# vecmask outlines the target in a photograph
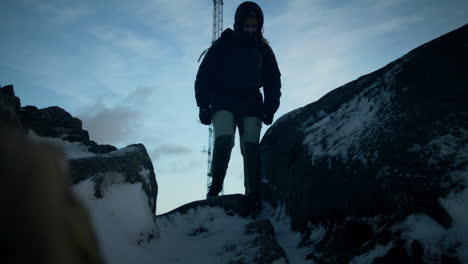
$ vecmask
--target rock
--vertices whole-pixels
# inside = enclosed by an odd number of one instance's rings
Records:
[[[106,188],[110,185],[124,182],[133,184],[138,182],[142,183],[143,189],[148,198],[148,209],[154,214],[156,211],[156,204],[158,189],[153,166],[149,156],[145,148],[142,144],[135,144],[122,149],[105,154],[97,155],[90,157],[70,160],[70,168],[73,184],[77,184],[87,179],[91,178],[94,183],[94,197],[101,198]]]
[[[89,140],[89,136],[88,132],[82,129],[82,122],[77,118],[72,117],[70,114],[61,108],[55,106],[42,109],[38,109],[34,106],[27,106],[20,109],[21,120],[26,129],[29,129],[33,131],[38,135],[44,137],[60,137],[64,136],[73,137],[73,141],[82,141]]]
[[[20,108],[20,98],[16,97],[14,92],[13,85],[8,85],[3,87],[0,86],[0,123],[8,124],[15,127],[22,127],[20,119],[18,112]]]
[[[256,248],[258,253],[251,263],[265,264],[274,263],[275,261],[282,260],[286,263],[288,263],[286,255],[282,247],[278,243],[275,238],[275,232],[273,227],[270,221],[265,219],[259,219],[252,222],[246,225],[245,230],[245,235],[252,235],[256,236],[251,242],[246,245],[247,247],[252,248]]]
[[[76,118],[61,108],[57,106],[40,109],[34,106],[27,106],[20,109],[21,120],[25,128],[31,130],[40,137],[58,137],[70,142],[79,142],[89,147],[88,150],[93,153],[98,154],[105,154],[117,150],[117,148],[111,145],[100,145],[95,142],[90,140],[88,131],[82,129],[82,122],[80,119]]]
[[[210,199],[206,200],[201,200],[192,202],[181,206],[157,217],[166,217],[176,213],[185,214],[188,210],[206,206],[211,207],[220,207],[224,209],[226,213],[231,215],[236,214],[240,216],[245,217],[252,216],[255,212],[255,207],[253,201],[248,197],[241,194],[233,194],[231,195],[224,195]]]
[[[349,261],[356,254],[360,243],[350,244],[342,240],[340,235],[349,218],[367,221],[380,216],[381,222],[373,224],[365,233],[371,245],[375,247],[375,241],[384,231],[390,234],[393,242],[399,235],[386,228],[412,214],[427,214],[445,228],[449,228],[453,221],[438,201],[450,193],[464,190],[467,176],[468,130],[468,51],[464,46],[468,39],[468,25],[414,49],[403,57],[376,71],[334,90],[315,102],[293,111],[280,118],[265,134],[262,140],[262,198],[275,205],[284,204],[293,221],[292,225],[294,229],[308,232],[308,225],[340,226],[329,234],[329,248],[337,248],[328,252]],[[387,259],[391,261],[406,258],[399,248],[394,248]],[[345,243],[347,251],[339,250],[341,243]]]
[[[99,146],[94,146],[89,148],[88,150],[93,153],[99,154],[103,154],[108,153],[114,151],[118,150],[117,149],[115,146],[109,145],[97,145]]]

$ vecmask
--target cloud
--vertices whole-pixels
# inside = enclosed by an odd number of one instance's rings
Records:
[[[356,62],[362,62],[362,56],[372,48],[383,48],[383,45],[374,47],[371,45],[385,36],[395,34],[423,20],[419,14],[403,14],[397,9],[402,2],[397,0],[383,4],[379,1],[363,1],[348,3],[342,2],[338,5],[329,1],[302,1],[290,1],[283,7],[283,11],[277,16],[265,21],[265,36],[271,40],[271,44],[276,54],[282,74],[283,88],[287,104],[283,104],[282,111],[287,110],[289,111],[318,99],[325,93],[377,68],[364,69],[356,66]]]
[[[61,25],[69,23],[90,15],[94,13],[93,9],[87,6],[82,3],[77,4],[77,2],[73,1],[49,1],[21,0],[20,5],[25,8],[31,9],[37,12],[40,17],[48,22],[55,24]]]
[[[168,50],[167,46],[160,42],[156,37],[144,35],[132,29],[112,26],[94,25],[88,29],[88,34],[105,43],[106,46],[115,48],[122,52],[121,49],[132,54],[144,57],[148,59],[155,59],[160,58],[166,54],[167,54]]]
[[[151,87],[137,87],[137,88],[130,92],[124,100],[127,104],[138,106],[136,105],[143,105],[150,102],[151,98],[151,97],[154,93],[156,89],[157,88]]]
[[[185,156],[192,153],[192,152],[191,148],[182,145],[170,144],[165,144],[163,145],[157,146],[150,154],[155,160],[159,160],[161,157],[176,156]]]
[[[150,102],[149,100],[155,89],[148,87],[138,87],[129,92],[124,98],[111,107],[102,102],[107,99],[103,97],[98,98],[94,104],[86,107],[80,111],[79,117],[83,122],[83,127],[90,132],[90,137],[94,140],[101,144],[130,144],[129,140],[136,138],[138,133],[140,133],[147,120],[144,110],[146,105]]]
[[[131,136],[139,129],[139,121],[141,121],[142,117],[141,113],[129,107],[121,106],[109,107],[105,105],[99,100],[94,104],[86,109],[84,114],[79,115],[79,117],[83,122],[83,127],[90,132],[90,138],[101,144],[117,144],[128,141]]]

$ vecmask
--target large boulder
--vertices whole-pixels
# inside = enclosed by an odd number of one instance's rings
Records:
[[[333,226],[338,229],[329,233],[333,238],[323,240],[323,256],[331,257],[330,263],[345,262],[358,253],[351,251],[370,241],[378,241],[375,222],[371,225],[368,219],[381,216],[378,227],[401,221],[412,214],[425,214],[445,228],[449,228],[453,220],[441,205],[439,200],[454,192],[464,190],[468,169],[468,24],[461,28],[436,39],[413,50],[401,58],[378,70],[334,90],[315,102],[284,115],[267,131],[262,141],[262,198],[275,205],[284,203],[292,219],[293,228],[306,232],[310,231],[307,224]],[[357,234],[363,237],[358,242],[345,240],[353,230],[363,230]],[[318,263],[326,260],[312,257]]]
[[[238,194],[220,196],[212,199],[196,201],[182,206],[164,214],[156,216],[161,228],[161,237],[155,246],[159,254],[167,248],[169,252],[160,255],[160,261],[167,262],[177,256],[179,263],[245,263],[268,264],[274,263],[281,264],[289,263],[285,251],[277,241],[274,228],[269,219],[257,214],[251,198]]]
[[[158,188],[152,163],[150,158],[145,148],[142,144],[135,144],[126,147],[119,150],[104,154],[98,154],[80,158],[69,160],[72,180],[74,185],[89,179],[93,182],[93,192],[96,199],[102,198],[106,192],[106,189],[115,184],[130,184],[141,183],[142,189],[147,197],[147,203],[148,209],[152,214],[156,214],[156,203]]]
[[[56,106],[48,107],[43,109],[39,109],[34,106],[26,106],[21,108],[21,119],[26,128],[34,131],[38,135],[44,137],[74,136],[81,139],[80,141],[90,140],[88,132],[82,129],[82,122],[61,108]]]
[[[39,109],[34,106],[26,106],[19,109],[19,115],[21,119],[21,122],[26,130],[32,131],[37,135],[41,137],[48,137],[59,138],[71,142],[79,142],[86,146],[90,152],[97,154],[102,154],[111,152],[117,150],[117,148],[111,145],[101,145],[89,139],[89,132],[83,129],[81,120],[73,116],[62,108],[55,106]]]

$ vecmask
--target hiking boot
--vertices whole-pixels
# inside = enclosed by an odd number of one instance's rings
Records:
[[[250,194],[245,196],[248,198],[250,204],[251,204],[252,211],[251,216],[254,218],[256,218],[261,212],[263,208],[262,206],[262,202],[259,195],[255,194]]]
[[[244,181],[245,191],[246,195],[258,195],[260,191],[261,164],[260,151],[260,146],[258,143],[248,142],[244,142],[244,149],[242,153],[243,157],[244,165]]]
[[[231,154],[232,149],[234,144],[234,140],[233,136],[229,135],[227,136],[220,136],[215,138],[211,168],[210,172],[212,179],[211,185],[209,186],[209,190],[207,194],[207,198],[217,197],[222,190],[223,184]]]
[[[211,188],[210,189],[207,194],[206,197],[207,201],[208,199],[212,199],[219,196],[219,193],[215,192],[213,192]]]

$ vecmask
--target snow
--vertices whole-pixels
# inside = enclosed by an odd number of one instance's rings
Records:
[[[147,205],[147,198],[140,183],[131,184],[127,183],[114,184],[106,188],[102,199],[98,199],[94,197],[94,183],[91,178],[73,186],[74,192],[81,201],[88,207],[97,235],[100,246],[107,263],[150,263],[154,262],[149,246],[148,238],[152,235],[157,237],[158,233],[158,228],[150,211]]]
[[[298,232],[293,232],[291,229],[291,218],[286,214],[286,210],[284,205],[280,205],[275,209],[267,205],[267,203],[263,203],[265,207],[262,212],[261,217],[268,219],[274,227],[276,240],[285,251],[285,252],[290,264],[311,263],[315,263],[312,261],[306,262],[306,257],[312,250],[308,247],[298,248],[299,243],[302,239],[302,235]],[[319,229],[313,231],[310,240],[318,242],[321,240],[321,236],[316,235],[323,231]]]
[[[128,153],[137,151],[140,149],[136,146],[128,146],[108,153],[102,154],[96,154],[88,151],[89,146],[84,145],[80,142],[70,142],[63,139],[66,135],[62,137],[41,137],[36,134],[31,130],[29,130],[28,137],[34,141],[48,143],[56,146],[64,150],[67,159],[76,159],[93,157],[97,156],[103,158],[121,156],[127,155]]]
[[[142,166],[141,165],[139,172],[140,176],[141,176],[145,183],[146,184],[149,186],[151,185],[149,180],[150,178],[151,171],[148,169]]]
[[[208,207],[200,207],[202,208],[192,209],[183,215],[177,213],[167,218],[158,218],[158,223],[161,228],[160,238],[154,242],[154,251],[159,263],[225,263],[241,256],[248,259],[253,257],[256,251],[249,250],[242,247],[249,239],[243,234],[245,225],[251,220],[235,216],[228,216],[222,208]]]
[[[377,158],[375,152],[369,153],[357,152],[362,142],[367,142],[373,140],[373,131],[379,127],[379,123],[384,121],[378,116],[378,112],[383,112],[390,113],[389,107],[394,94],[382,88],[381,84],[375,83],[365,89],[357,96],[348,102],[342,105],[336,112],[330,113],[318,120],[312,120],[311,125],[303,129],[306,135],[304,143],[308,148],[312,161],[317,160],[324,156],[340,158],[345,161],[352,159],[358,159],[364,164],[372,160]],[[370,93],[374,93],[371,95],[365,95]],[[322,112],[321,116],[325,115]]]
[[[84,145],[79,142],[71,142],[61,139],[63,138],[47,137],[41,137],[36,134],[31,130],[29,130],[28,137],[32,140],[36,142],[42,142],[51,144],[60,148],[64,150],[65,155],[67,159],[73,159],[86,158],[96,156],[96,154],[88,151],[89,147]]]
[[[104,158],[108,157],[112,157],[128,155],[128,153],[135,152],[139,150],[139,149],[137,146],[131,145],[124,148],[118,149],[118,150],[103,154],[100,154],[99,156]]]
[[[454,161],[454,166],[458,166],[462,164],[468,164],[468,145],[465,143],[468,142],[468,131],[462,128],[453,130],[448,134],[437,137],[430,141],[424,151],[432,154],[428,160],[428,165],[437,165],[441,161],[446,160],[450,160]]]
[[[354,258],[350,261],[350,264],[371,264],[376,258],[385,256],[392,247],[393,245],[391,242],[386,245],[377,245],[373,250],[369,251],[362,255],[358,256]]]

